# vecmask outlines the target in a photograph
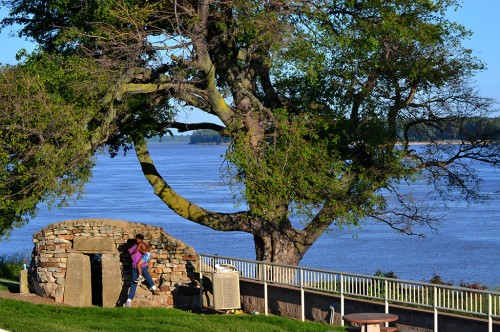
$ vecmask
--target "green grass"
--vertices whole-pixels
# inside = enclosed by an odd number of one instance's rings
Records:
[[[14,281],[1,278],[0,279],[0,291],[8,291],[12,293],[18,293],[19,291],[19,283],[18,281]]]
[[[16,293],[19,292],[19,281],[20,271],[23,267],[26,262],[26,258],[20,255],[16,255],[12,256],[0,256],[0,291],[7,291]]]
[[[228,315],[198,314],[172,309],[150,308],[103,308],[99,307],[81,308],[62,306],[43,305],[7,299],[0,299],[0,327],[9,331],[35,331],[39,332],[50,331],[121,331],[156,331],[243,331],[254,332],[269,331],[344,331],[343,327],[335,327],[324,324],[311,322],[302,322],[275,316],[251,315]]]
[[[13,256],[0,256],[0,278],[11,280],[19,280],[19,271],[23,268],[23,264],[26,263],[26,258],[20,255],[15,255]]]

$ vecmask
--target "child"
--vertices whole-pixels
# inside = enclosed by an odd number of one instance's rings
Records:
[[[139,282],[141,282],[145,279],[142,275],[142,266],[144,263],[148,263],[151,258],[150,247],[145,241],[144,243],[144,236],[141,234],[137,234],[136,237],[137,248],[132,254],[139,252],[143,255],[142,256],[137,263],[136,267],[138,272],[138,276],[136,280],[134,281]]]

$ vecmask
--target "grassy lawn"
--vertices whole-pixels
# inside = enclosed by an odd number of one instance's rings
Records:
[[[6,279],[0,277],[0,291],[8,291],[12,293],[16,293],[19,292],[19,283],[20,282]]]
[[[197,314],[174,309],[150,308],[110,308],[94,307],[80,308],[64,306],[35,304],[16,300],[0,298],[0,329],[11,331],[34,331],[38,332],[75,331],[135,331],[139,332],[150,331],[208,331],[253,331],[257,332],[266,331],[344,331],[343,327],[335,327],[325,324],[309,322],[302,322],[275,316],[251,315],[244,314],[238,315],[231,315]],[[22,267],[24,259],[20,257],[0,257],[0,290],[15,293],[19,292],[19,271]]]
[[[343,327],[335,327],[324,324],[309,322],[302,322],[275,316],[251,315],[208,315],[198,314],[172,309],[148,308],[103,308],[99,307],[81,308],[62,306],[43,305],[7,299],[0,299],[0,327],[9,331],[112,331],[246,331],[344,331]]]

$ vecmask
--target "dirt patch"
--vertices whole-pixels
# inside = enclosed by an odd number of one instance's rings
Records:
[[[53,300],[54,299],[41,297],[35,294],[28,293],[28,294],[13,293],[8,291],[0,291],[0,298],[5,298],[23,301],[32,303],[37,304],[60,305],[63,305],[58,303],[57,303]]]

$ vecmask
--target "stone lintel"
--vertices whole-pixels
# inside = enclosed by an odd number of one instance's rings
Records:
[[[73,246],[73,250],[76,251],[86,253],[118,253],[115,243],[114,239],[110,237],[75,237],[73,241],[74,241]]]

